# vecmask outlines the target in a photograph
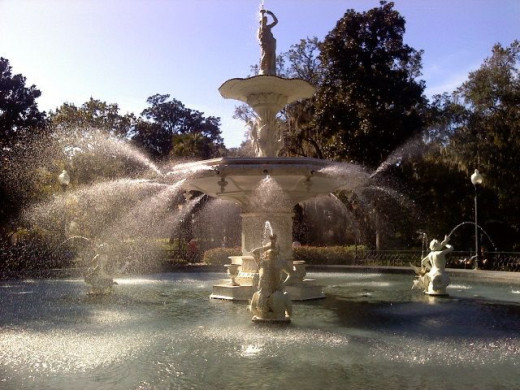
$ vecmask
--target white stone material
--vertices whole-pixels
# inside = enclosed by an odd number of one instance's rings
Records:
[[[244,79],[237,78],[226,81],[219,89],[221,95],[225,98],[243,101],[253,108],[258,117],[254,122],[250,123],[253,146],[257,157],[277,157],[279,152],[283,145],[280,125],[275,115],[286,105],[298,100],[310,98],[315,93],[315,88],[303,79],[287,79],[275,76],[260,75]]]
[[[445,270],[446,260],[445,255],[453,250],[452,246],[448,244],[449,238],[447,235],[444,240],[441,242],[435,239],[431,241],[430,246],[431,252],[421,260],[421,268],[413,267],[417,275],[417,277],[413,284],[413,288],[422,289],[427,295],[448,295],[446,290],[451,281]]]
[[[269,243],[262,246],[251,251],[259,264],[259,274],[257,287],[252,297],[250,305],[250,310],[253,315],[252,320],[256,322],[288,322],[292,313],[292,303],[288,293],[283,289],[293,273],[292,267],[289,266],[287,261],[280,257],[280,250],[277,244],[277,235],[271,234],[269,238]],[[287,273],[287,278],[282,281],[282,273]]]

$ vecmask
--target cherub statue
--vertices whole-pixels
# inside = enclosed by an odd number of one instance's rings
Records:
[[[270,242],[263,246],[255,249],[251,251],[255,258],[259,264],[259,274],[257,290],[253,295],[250,306],[250,309],[253,314],[253,321],[259,320],[274,321],[288,321],[292,313],[292,303],[287,293],[282,289],[290,280],[293,270],[289,267],[288,263],[279,257],[279,248],[276,243],[276,235],[270,235]],[[287,274],[287,278],[282,281],[282,272]]]
[[[108,258],[107,255],[107,244],[101,244],[97,246],[95,255],[92,259],[90,265],[85,272],[84,279],[87,284],[91,285],[91,289],[88,294],[93,295],[102,295],[111,293],[113,286],[117,284],[110,275],[107,274],[105,269]]]
[[[446,295],[446,288],[450,283],[450,279],[448,275],[445,271],[446,260],[445,255],[453,250],[452,246],[448,244],[449,236],[445,236],[444,240],[441,242],[435,239],[430,242],[430,253],[421,260],[421,268],[413,267],[417,275],[417,278],[414,282],[413,288],[423,289],[426,294],[433,295]]]

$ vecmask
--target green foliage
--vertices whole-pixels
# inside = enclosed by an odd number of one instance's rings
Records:
[[[43,271],[51,269],[69,266],[72,259],[72,253],[59,246],[61,236],[59,237],[41,229],[19,229],[9,234],[8,238],[4,240],[0,237],[0,277],[10,278],[33,274],[35,272],[41,273]]]
[[[326,140],[321,137],[321,134],[316,127],[315,118],[315,98],[296,102],[288,106],[283,110],[282,115],[286,123],[286,130],[284,134],[284,147],[281,154],[287,156],[297,156],[323,158],[324,156],[323,151]],[[323,70],[319,59],[320,49],[320,43],[316,37],[302,40],[297,44],[293,46],[285,53],[281,54],[288,66],[285,72],[286,77],[300,78],[319,88],[322,84],[323,80]]]
[[[507,233],[510,242],[503,242],[506,247],[517,245],[520,228],[520,182],[518,174],[518,157],[520,153],[520,79],[519,67],[520,59],[520,41],[515,41],[508,47],[502,47],[499,43],[493,47],[492,54],[479,69],[469,74],[468,80],[451,95],[446,94],[435,98],[431,112],[431,130],[429,135],[433,144],[437,144],[441,152],[437,157],[450,167],[455,167],[463,173],[463,178],[467,184],[467,194],[471,195],[473,191],[468,178],[476,167],[485,176],[480,197],[479,219],[485,228],[498,229],[493,235],[500,237]],[[468,216],[472,219],[471,212],[463,213],[460,208],[452,210],[455,214]],[[503,226],[509,226],[514,230],[504,233]]]
[[[172,148],[169,155],[176,157],[180,157],[190,159],[208,159],[219,155],[220,153],[216,144],[212,140],[205,136],[200,132],[193,132],[191,133],[172,135]]]
[[[35,177],[23,178],[22,170],[27,170],[33,161],[25,161],[22,169],[18,169],[17,162],[21,161],[19,157],[28,153],[31,148],[30,141],[38,137],[42,140],[46,139],[45,118],[45,113],[38,110],[36,100],[42,93],[33,85],[29,87],[25,86],[26,78],[20,74],[13,75],[11,67],[7,59],[0,57],[0,206],[0,227],[17,216],[27,199],[34,189],[33,184]],[[23,189],[20,184],[24,182]]]
[[[49,113],[49,118],[52,126],[56,129],[65,131],[69,133],[74,132],[83,133],[95,129],[101,130],[107,134],[118,137],[124,137],[131,132],[136,120],[133,114],[120,115],[118,104],[110,104],[91,98],[90,100],[84,103],[81,107],[77,107],[73,104],[69,103],[65,103],[54,112]]]
[[[421,114],[426,102],[423,96],[424,82],[415,81],[421,70],[421,53],[403,43],[403,37],[405,30],[405,20],[393,7],[393,3],[381,2],[381,6],[362,13],[349,10],[326,37],[321,46],[320,62],[323,69],[323,81],[316,93],[316,128],[322,131],[321,136],[329,141],[325,154],[329,159],[353,161],[375,168],[382,162],[400,145],[414,135],[419,133],[423,123]]]
[[[356,248],[353,246],[331,246],[323,247],[301,246],[293,249],[293,258],[296,260],[301,260],[306,261],[307,264],[340,265],[350,265],[354,263],[356,252]],[[358,245],[358,250],[360,251],[364,248]]]
[[[131,133],[135,127],[136,119],[133,114],[120,115],[118,104],[110,104],[92,98],[77,108],[74,104],[65,103],[49,115],[50,123],[53,133],[52,141],[55,145],[56,158],[61,160],[61,165],[65,167],[70,174],[72,186],[89,184],[101,180],[113,179],[132,176],[149,168],[145,161],[144,155],[132,147],[126,136]]]
[[[235,248],[231,248],[219,247],[217,248],[210,249],[204,252],[203,263],[210,265],[220,265],[229,264],[230,262],[229,256],[241,256],[241,248],[237,247]]]
[[[45,113],[38,110],[36,99],[41,96],[41,92],[34,85],[26,87],[26,78],[20,74],[13,75],[11,67],[7,59],[0,57],[0,150],[24,139],[25,136],[38,128],[42,128],[45,123]]]
[[[220,128],[220,119],[212,116],[204,117],[201,112],[187,108],[178,100],[174,99],[168,100],[170,96],[157,94],[148,98],[147,102],[150,106],[141,113],[141,118],[137,123],[134,131],[131,135],[133,143],[143,149],[151,156],[156,159],[163,159],[169,156],[180,157],[192,157],[205,159],[219,156],[224,146]]]

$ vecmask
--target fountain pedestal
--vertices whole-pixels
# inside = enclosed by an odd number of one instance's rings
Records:
[[[210,298],[237,301],[248,301],[252,298],[254,291],[254,286],[258,277],[258,267],[253,256],[230,256],[231,264],[225,266],[229,270],[231,265],[238,265],[238,272],[234,279],[235,285],[232,280],[229,282],[224,282],[214,285]],[[326,298],[322,290],[322,286],[316,285],[314,279],[305,279],[306,274],[304,261],[292,261],[294,276],[292,282],[284,287],[284,291],[286,291],[292,301],[303,301]]]
[[[322,286],[315,284],[315,280],[311,279],[305,279],[306,273],[306,266],[305,261],[293,261],[293,268],[294,272],[293,281],[289,284],[285,286],[285,290],[293,301],[302,301],[325,298],[325,295],[322,290]]]
[[[246,301],[250,300],[253,294],[253,284],[254,278],[258,271],[258,267],[255,262],[253,256],[230,256],[231,264],[237,266],[237,276],[229,283],[224,282],[214,285],[210,298],[215,299],[219,299],[239,301]]]

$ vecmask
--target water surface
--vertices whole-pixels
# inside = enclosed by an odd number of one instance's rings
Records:
[[[226,276],[222,273],[173,273],[138,277],[120,278],[112,297],[87,297],[88,288],[81,279],[7,281],[0,283],[0,389],[249,389],[297,388],[302,389],[382,389],[510,389],[520,386],[520,286],[480,283],[453,278],[448,298],[431,298],[411,289],[412,279],[409,275],[318,273],[309,275],[325,287],[326,299],[295,303],[292,323],[287,326],[267,326],[252,323],[247,304],[209,299],[212,285]]]

